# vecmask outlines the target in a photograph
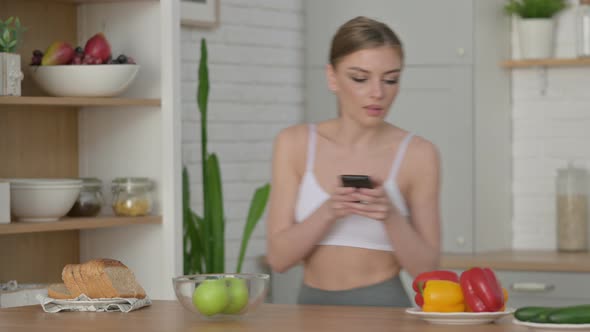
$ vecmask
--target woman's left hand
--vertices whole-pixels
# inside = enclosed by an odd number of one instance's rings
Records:
[[[355,214],[382,221],[390,220],[393,217],[400,216],[398,209],[393,205],[383,186],[379,185],[373,189],[363,188],[357,188],[354,195],[361,202],[350,203]]]

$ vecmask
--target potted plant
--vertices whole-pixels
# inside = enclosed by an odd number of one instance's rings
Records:
[[[509,0],[504,8],[507,14],[516,16],[521,19],[517,21],[518,37],[520,48],[522,58],[529,59],[551,58],[553,56],[555,23],[554,16],[559,12],[565,8],[567,4],[565,0]]]
[[[190,200],[189,177],[186,167],[183,167],[182,177],[183,199],[183,236],[184,274],[219,273],[225,273],[225,215],[223,205],[222,184],[218,158],[215,153],[208,153],[207,144],[207,108],[209,88],[206,41],[201,39],[201,57],[199,67],[197,102],[200,111],[201,135],[201,166],[203,182],[203,215],[199,217],[190,207]],[[248,242],[255,227],[264,212],[271,187],[268,183],[256,189],[251,202],[243,233],[239,255],[235,273],[240,273]]]
[[[0,20],[0,96],[6,95],[21,96],[21,82],[23,78],[23,74],[21,70],[20,57],[16,52],[22,41],[22,34],[25,30],[18,17],[10,17],[4,21]]]

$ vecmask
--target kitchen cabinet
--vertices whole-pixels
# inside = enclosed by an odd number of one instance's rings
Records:
[[[508,306],[515,308],[526,306],[567,306],[585,304],[590,303],[590,289],[586,285],[590,274],[581,272],[552,272],[527,270],[510,270],[494,269],[496,275],[502,286],[508,290],[509,294]],[[460,274],[464,269],[459,270],[454,269],[452,270]]]
[[[405,65],[401,78],[400,93],[390,112],[389,121],[429,139],[439,148],[442,161],[442,187],[441,198],[443,251],[448,252],[467,253],[511,247],[511,143],[510,90],[509,73],[497,65],[509,56],[510,29],[509,18],[501,11],[505,1],[498,0],[400,1],[374,0],[366,1],[344,0],[305,1],[306,16],[305,55],[305,122],[315,122],[336,116],[336,100],[326,86],[324,71],[328,58],[331,39],[338,26],[355,16],[364,15],[385,22],[398,33],[405,47]]]
[[[472,52],[474,43],[472,30],[474,17],[473,12],[474,5],[472,0],[450,0],[446,1],[418,0],[400,0],[396,1],[380,0],[359,1],[351,0],[322,0],[318,1],[306,0],[305,5],[306,14],[305,57],[306,66],[317,66],[323,68],[328,59],[331,38],[341,24],[357,16],[363,15],[380,20],[388,24],[398,35],[402,41],[406,58],[406,66],[444,64],[450,65],[469,64],[473,61]]]
[[[182,272],[182,241],[180,171],[180,63],[172,60],[180,58],[178,1],[168,0],[121,1],[117,0],[0,0],[0,11],[5,16],[19,16],[23,25],[27,27],[20,51],[24,77],[21,97],[0,97],[0,178],[25,177],[97,177],[102,180],[105,205],[99,218],[74,218],[52,223],[36,224],[14,223],[0,226],[0,281],[16,279],[20,283],[60,282],[62,267],[68,263],[76,263],[97,257],[117,258],[128,265],[152,298],[175,298],[170,279]],[[37,87],[28,74],[28,65],[33,49],[46,49],[52,41],[61,40],[83,46],[86,40],[97,32],[104,32],[115,56],[122,53],[132,56],[141,67],[135,81],[125,93],[115,98],[64,98],[47,96]],[[123,176],[146,176],[156,181],[153,216],[132,218],[114,217],[110,207],[110,183],[113,178]]]
[[[502,284],[509,292],[509,307],[516,307],[536,305],[545,306],[563,306],[579,304],[588,304],[590,297],[590,288],[585,286],[590,275],[590,255],[586,252],[532,251],[502,250],[467,255],[463,254],[453,254],[443,255],[440,268],[453,270],[459,273],[473,266],[483,266],[492,268]]]
[[[543,306],[564,306],[584,304],[590,303],[590,289],[587,285],[590,274],[577,272],[550,272],[528,271],[496,270],[497,277],[505,288],[509,291],[509,306],[514,307],[518,307],[534,305]]]

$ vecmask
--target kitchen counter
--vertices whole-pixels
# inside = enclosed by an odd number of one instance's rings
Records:
[[[45,313],[39,305],[15,308],[0,309],[0,331],[34,332],[41,331],[57,331],[62,332],[77,331],[124,331],[128,332],[167,331],[193,331],[204,332],[227,331],[327,331],[341,332],[354,331],[420,331],[424,332],[433,331],[441,332],[462,331],[473,331],[475,326],[453,326],[431,325],[405,313],[403,308],[306,306],[265,304],[254,314],[239,321],[202,321],[186,310],[176,301],[153,301],[153,305],[130,313],[118,313],[64,312],[53,314]],[[477,331],[503,331],[528,332],[526,328],[511,324],[511,317],[506,317],[496,324],[477,325]]]
[[[441,261],[441,268],[448,269],[465,269],[475,266],[486,266],[494,269],[501,270],[530,271],[565,272],[590,272],[590,253],[586,252],[573,253],[559,252],[553,250],[549,251],[536,250],[532,251],[507,250],[472,254],[443,254]]]

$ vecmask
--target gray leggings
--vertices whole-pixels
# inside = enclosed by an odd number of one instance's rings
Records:
[[[304,284],[302,285],[299,293],[298,302],[300,304],[341,305],[360,306],[379,306],[402,307],[411,307],[411,303],[399,277],[395,277],[379,283],[363,287],[356,288],[348,290],[336,291],[323,290],[311,287]]]

